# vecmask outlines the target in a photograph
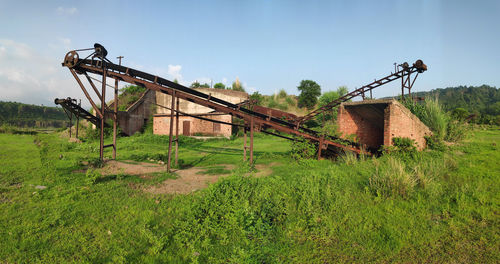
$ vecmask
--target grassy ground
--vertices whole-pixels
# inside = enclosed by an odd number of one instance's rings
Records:
[[[76,173],[82,169],[82,160],[94,163],[98,153],[98,143],[69,143],[55,134],[21,135],[0,134],[0,262],[154,262],[249,263],[418,262],[494,263],[500,261],[500,217],[500,162],[500,130],[496,129],[476,131],[471,139],[444,152],[429,151],[414,155],[387,155],[381,158],[356,160],[348,156],[337,162],[308,160],[298,163],[288,159],[289,142],[260,134],[255,140],[256,162],[261,164],[280,162],[270,177],[242,177],[249,167],[242,163],[242,139],[201,141],[181,138],[179,155],[182,167],[236,164],[233,175],[190,195],[155,195],[146,193],[136,186],[152,185],[173,176],[159,174],[157,178],[141,178],[127,175],[101,176],[94,171]],[[139,135],[118,140],[118,159],[139,161],[165,160],[168,137]]]

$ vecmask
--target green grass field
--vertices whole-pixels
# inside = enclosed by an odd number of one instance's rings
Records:
[[[342,262],[465,263],[498,263],[500,259],[500,150],[500,129],[477,130],[469,140],[452,146],[445,152],[426,151],[413,155],[387,155],[377,159],[367,158],[356,160],[348,156],[334,162],[309,160],[298,163],[289,158],[290,142],[273,137],[258,135],[255,140],[256,164],[276,164],[271,175],[264,177],[247,176],[248,164],[242,164],[242,139],[200,141],[181,137],[179,155],[181,168],[198,167],[212,168],[208,173],[225,172],[219,164],[236,164],[231,174],[206,188],[187,195],[153,194],[144,192],[143,188],[176,176],[158,172],[151,178],[123,175],[100,176],[96,171],[83,172],[84,163],[95,163],[98,152],[98,142],[69,143],[57,134],[22,135],[0,134],[0,263],[42,262],[47,263],[85,262],[92,263],[182,262],[209,263],[334,263]],[[118,140],[118,159],[135,161],[166,160],[168,136],[138,135]]]

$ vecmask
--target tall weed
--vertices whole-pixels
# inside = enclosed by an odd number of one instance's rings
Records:
[[[379,196],[400,196],[404,198],[408,197],[412,193],[417,182],[413,174],[406,171],[406,166],[399,160],[389,155],[389,158],[385,161],[374,160],[376,171],[374,175],[369,180],[369,186],[371,190]]]

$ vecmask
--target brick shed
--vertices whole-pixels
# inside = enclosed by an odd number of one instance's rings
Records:
[[[232,126],[230,125],[215,123],[190,116],[179,115],[179,134],[191,136],[197,135],[216,136],[223,136],[229,138],[232,132]],[[179,99],[179,111],[190,115],[194,115],[205,118],[232,123],[232,116],[228,114],[213,112],[213,109],[184,100]],[[229,90],[206,88],[196,88],[195,90],[232,103],[237,104],[248,100],[248,94],[244,92]],[[162,107],[156,107],[156,113],[153,117],[153,134],[168,135],[170,127],[170,110]],[[171,96],[157,91],[156,96],[156,104],[168,107],[171,105]],[[174,132],[175,134],[175,125]]]
[[[179,115],[179,135],[192,136],[222,136],[229,138],[232,132],[232,127],[231,125],[216,123],[189,116]],[[154,116],[153,133],[160,135],[168,135],[170,128],[170,114],[158,114]],[[231,116],[223,113],[211,113],[207,114],[195,114],[200,117],[231,123]],[[174,125],[173,129],[175,136],[175,114],[174,117]]]
[[[418,150],[424,149],[426,144],[424,136],[431,135],[429,128],[425,125],[404,106],[394,99],[381,99],[379,100],[368,100],[356,102],[350,102],[342,103],[339,108],[338,120],[339,130],[344,137],[354,134],[360,143],[370,147],[378,149],[382,145],[392,145],[392,138],[397,137],[406,137],[416,140]]]

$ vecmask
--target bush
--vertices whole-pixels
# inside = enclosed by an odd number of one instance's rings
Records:
[[[287,97],[287,92],[283,89],[281,89],[278,94],[278,98],[283,98]]]
[[[264,100],[264,96],[262,95],[258,92],[254,92],[253,94],[249,96],[250,101],[254,101],[256,105],[262,105],[262,104]]]
[[[301,141],[297,139],[297,140],[293,141],[292,143],[290,156],[295,160],[300,161],[308,159],[312,159],[316,157],[317,152],[317,148],[314,143],[311,142],[307,140]]]
[[[426,144],[429,149],[440,151],[445,151],[446,149],[446,147],[442,140],[433,135],[434,136],[425,136]]]
[[[416,147],[416,143],[413,139],[405,137],[394,137],[393,139],[392,137],[393,145],[396,149],[399,152],[403,152],[407,153],[410,152],[414,152],[417,150]]]
[[[285,101],[288,105],[293,106],[297,105],[296,104],[295,101],[292,97],[288,96],[289,97],[286,97]]]

